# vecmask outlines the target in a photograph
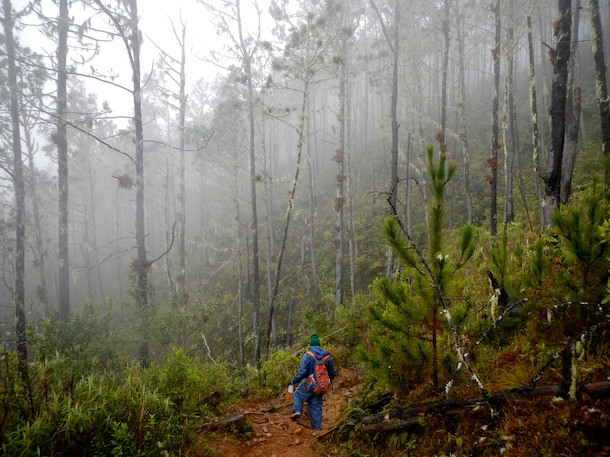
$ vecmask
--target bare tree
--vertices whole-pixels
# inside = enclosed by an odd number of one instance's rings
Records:
[[[494,48],[492,49],[493,67],[492,111],[492,125],[491,154],[488,163],[491,169],[491,174],[488,178],[491,188],[490,219],[490,233],[495,236],[497,232],[497,202],[498,160],[499,138],[499,126],[498,122],[499,102],[500,71],[501,53],[501,0],[494,0],[493,9],[495,21],[495,35]]]
[[[268,321],[266,354],[269,354],[270,337],[276,301],[278,294],[283,260],[286,249],[289,228],[301,166],[301,162],[305,144],[305,121],[308,116],[307,109],[311,86],[315,81],[315,76],[329,45],[335,40],[335,34],[332,30],[330,37],[324,35],[325,23],[323,19],[316,21],[316,17],[309,8],[305,11],[297,11],[296,18],[283,7],[274,2],[274,19],[279,22],[284,21],[290,25],[287,40],[290,44],[285,47],[282,59],[286,62],[283,66],[277,59],[274,66],[293,78],[299,87],[294,89],[301,97],[296,129],[296,153],[294,174],[288,193],[288,203],[285,216],[280,248],[277,259],[277,266],[272,297],[270,304]],[[277,32],[283,36],[288,30],[278,28]],[[293,21],[298,24],[293,27]]]
[[[513,194],[514,172],[514,157],[517,152],[516,135],[514,100],[514,58],[517,47],[514,36],[514,7],[513,0],[508,0],[507,4],[508,14],[506,32],[506,39],[503,47],[505,60],[505,75],[504,104],[502,121],[503,129],[504,173],[505,190],[504,199],[504,224],[511,223],[514,219],[514,199]]]
[[[142,38],[139,30],[138,5],[137,0],[127,0],[122,3],[125,15],[120,11],[113,11],[101,0],[94,0],[94,2],[109,19],[123,42],[131,67],[133,84],[131,93],[133,101],[134,117],[133,116],[134,128],[136,183],[136,205],[135,209],[136,221],[136,242],[137,258],[132,262],[132,267],[136,274],[136,294],[142,325],[142,332],[139,350],[139,356],[143,363],[147,363],[149,356],[149,331],[150,309],[148,297],[150,263],[147,259],[145,226],[144,183],[144,145],[142,107],[141,84],[140,51]]]
[[[3,0],[3,21],[8,67],[8,79],[10,90],[10,106],[13,159],[13,167],[12,174],[15,198],[15,253],[14,268],[15,274],[13,295],[15,310],[16,344],[19,373],[22,379],[27,379],[28,374],[27,365],[27,348],[25,300],[25,184],[22,167],[22,155],[20,126],[19,89],[17,82],[16,53],[16,46],[13,32],[14,28],[14,19],[12,5],[10,0]]]
[[[591,41],[595,64],[596,74],[596,94],[599,107],[602,141],[602,149],[606,163],[605,168],[605,187],[610,188],[610,174],[608,162],[608,157],[610,157],[610,102],[608,92],[606,77],[606,66],[604,54],[604,48],[602,24],[600,17],[599,0],[590,0],[589,6],[591,17]]]
[[[467,213],[467,221],[470,225],[473,222],[474,216],[472,193],[470,181],[470,151],[468,135],[468,128],[466,108],[466,99],[465,52],[464,48],[465,20],[466,13],[462,5],[457,16],[457,43],[459,56],[458,61],[458,69],[459,73],[458,80],[458,107],[460,112],[461,126],[460,138],[462,145],[465,193]]]
[[[186,167],[185,162],[186,140],[186,106],[187,102],[186,87],[186,34],[187,30],[186,23],[181,19],[181,26],[178,30],[173,22],[171,24],[174,37],[180,48],[180,58],[175,58],[159,47],[166,76],[170,79],[176,89],[168,89],[166,95],[166,103],[178,112],[178,132],[179,172],[177,221],[178,225],[178,255],[179,269],[175,286],[180,308],[184,310],[187,304],[186,279]],[[171,131],[168,127],[168,136]]]
[[[400,7],[399,0],[394,0],[392,21],[388,24],[389,20],[385,18],[374,0],[369,0],[371,6],[375,12],[378,18],[388,47],[392,58],[392,83],[390,107],[390,112],[392,139],[391,153],[390,156],[391,177],[389,193],[390,215],[395,218],[397,217],[398,165],[398,157],[399,125],[397,116],[398,94],[399,35],[400,22]],[[388,255],[386,273],[388,277],[391,273],[394,265],[394,255],[391,247],[388,247]]]
[[[548,172],[545,178],[545,227],[549,227],[551,214],[560,207],[560,201],[563,154],[566,125],[566,102],[568,67],[570,52],[572,14],[571,7],[571,0],[558,0],[558,18],[554,33],[556,40],[556,48],[550,50],[554,65],[551,107],[551,135],[552,153],[549,162]]]
[[[68,213],[69,181],[68,176],[68,149],[66,116],[67,98],[67,56],[68,50],[67,41],[70,18],[69,17],[68,0],[59,0],[58,42],[57,55],[57,95],[56,100],[57,108],[55,141],[57,146],[58,174],[58,212],[59,216],[58,233],[59,278],[58,282],[60,315],[66,320],[70,311],[70,273],[69,250]]]
[[[218,8],[215,3],[198,0],[207,8],[216,15],[220,27],[230,39],[233,45],[232,51],[240,61],[247,93],[249,145],[248,147],[250,159],[250,186],[251,220],[252,270],[253,329],[254,345],[254,360],[258,365],[261,355],[260,328],[260,294],[261,282],[260,277],[258,213],[256,191],[257,176],[255,138],[255,99],[256,95],[254,85],[255,73],[253,67],[253,62],[262,45],[260,22],[260,12],[258,5],[254,5],[257,12],[259,21],[258,27],[251,36],[244,27],[240,0],[224,0],[220,2],[225,9]],[[232,26],[237,28],[234,32]]]
[[[529,93],[530,111],[532,130],[532,157],[534,168],[535,189],[538,202],[537,206],[539,210],[540,222],[541,227],[543,226],[544,216],[542,208],[543,196],[543,183],[541,177],[539,127],[537,101],[535,62],[533,39],[531,20],[531,16],[529,14],[526,19],[528,50],[528,71]]]
[[[566,134],[563,157],[561,185],[561,203],[565,204],[568,200],[571,194],[572,180],[573,172],[576,159],[580,128],[581,110],[581,89],[577,85],[576,56],[578,48],[581,4],[580,0],[575,0],[574,7],[572,34],[570,46],[570,56],[568,64],[568,73],[566,95]]]

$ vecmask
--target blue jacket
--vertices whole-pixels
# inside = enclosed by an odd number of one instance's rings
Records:
[[[305,353],[301,360],[299,368],[295,376],[291,379],[290,384],[296,385],[302,380],[308,377],[309,375],[314,373],[316,365],[316,361],[309,354]],[[318,346],[311,346],[309,349],[316,357],[319,361],[330,352]],[[329,357],[324,363],[327,369],[330,379],[334,378],[336,374],[332,361],[332,357]]]

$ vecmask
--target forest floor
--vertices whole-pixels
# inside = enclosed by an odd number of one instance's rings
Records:
[[[285,392],[279,396],[266,399],[245,400],[233,405],[229,414],[243,414],[252,429],[247,438],[236,436],[230,433],[210,434],[210,440],[205,440],[214,450],[215,455],[225,457],[263,456],[268,457],[283,457],[320,456],[325,455],[316,449],[315,444],[320,437],[334,426],[339,419],[350,398],[356,395],[358,388],[358,378],[354,372],[346,369],[339,369],[331,390],[325,396],[323,406],[323,431],[313,431],[310,425],[306,406],[303,414],[298,421],[291,420],[292,393]]]

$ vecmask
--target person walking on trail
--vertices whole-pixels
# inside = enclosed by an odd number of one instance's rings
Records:
[[[312,429],[317,430],[322,430],[322,417],[323,395],[327,391],[329,383],[329,379],[333,379],[336,374],[333,364],[330,352],[324,349],[320,345],[320,339],[316,333],[310,336],[309,349],[302,357],[297,374],[290,380],[289,392],[293,391],[294,385],[299,384],[293,393],[294,399],[292,409],[291,419],[296,420],[301,417],[303,410],[303,403],[308,402],[308,413]]]

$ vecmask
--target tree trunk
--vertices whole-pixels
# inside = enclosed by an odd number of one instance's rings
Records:
[[[145,214],[144,149],[141,85],[140,50],[140,39],[131,39],[131,43],[133,82],[133,95],[136,153],[136,234],[137,256],[136,268],[137,278],[137,296],[142,319],[143,332],[139,355],[142,361],[147,365],[149,358],[149,343],[150,309],[148,298],[149,279],[148,275],[150,266],[147,259],[145,224]],[[130,20],[132,37],[140,37],[137,0],[131,0]]]
[[[275,244],[274,241],[274,230],[272,210],[273,206],[273,197],[271,161],[270,152],[267,147],[265,142],[266,134],[266,116],[263,116],[262,123],[262,129],[264,133],[261,140],[262,146],[263,166],[266,176],[264,182],[265,200],[264,198],[265,208],[264,215],[265,225],[266,263],[267,287],[268,303],[270,304],[273,299],[273,269]],[[277,333],[276,316],[274,315],[272,319],[272,341],[277,345]]]
[[[20,111],[18,98],[19,88],[17,84],[16,49],[13,32],[14,24],[11,0],[3,0],[4,19],[3,20],[8,68],[8,81],[10,89],[10,106],[13,160],[13,179],[15,198],[15,274],[13,295],[15,310],[16,345],[19,374],[24,381],[28,375],[27,362],[27,348],[25,300],[25,184],[23,175],[20,127],[19,115]]]
[[[272,328],[273,316],[275,312],[275,303],[278,295],[282,264],[286,249],[288,234],[294,203],[294,199],[301,167],[301,159],[304,146],[304,134],[306,113],[307,101],[309,93],[310,76],[305,78],[303,90],[301,108],[297,130],[297,150],[294,176],[288,194],[288,203],[285,216],[284,227],[277,263],[277,267],[273,289],[272,299],[270,305],[267,333],[266,354],[268,358],[270,345],[270,337]],[[307,68],[305,74],[311,75],[311,68]],[[313,59],[309,64],[315,64],[317,59]]]
[[[464,172],[464,181],[467,216],[467,223],[472,225],[474,218],[474,214],[472,196],[472,192],[470,184],[470,153],[468,137],[468,129],[466,107],[465,101],[466,97],[465,57],[464,44],[464,36],[465,28],[464,23],[465,15],[465,11],[460,11],[458,16],[457,31],[457,41],[459,56],[458,67],[459,65],[459,89],[458,100],[461,122],[461,126],[460,139],[462,143],[463,162]]]
[[[552,51],[552,57],[554,61],[554,67],[551,106],[551,137],[552,151],[549,163],[549,169],[545,179],[545,227],[550,226],[552,213],[559,208],[561,202],[560,198],[563,154],[566,125],[566,101],[568,66],[570,55],[571,29],[572,16],[571,9],[571,0],[558,0],[558,10],[559,16],[558,25],[555,30],[556,44],[556,49]]]
[[[35,245],[34,254],[34,265],[38,273],[40,283],[36,287],[36,296],[40,302],[44,310],[48,311],[49,300],[46,267],[46,251],[44,246],[42,225],[43,217],[40,210],[40,204],[39,200],[37,171],[35,163],[35,147],[33,143],[34,125],[28,122],[28,114],[22,109],[22,122],[26,144],[28,164],[27,169],[27,182],[29,182],[29,195],[31,199],[34,230]],[[19,103],[23,107],[23,96]]]
[[[311,150],[311,141],[307,141],[306,147],[307,147],[309,190],[308,200],[309,208],[308,226],[309,232],[309,245],[313,293],[317,296],[319,292],[319,281],[317,268],[315,226],[316,201],[315,186],[315,168],[313,162],[313,158]],[[307,138],[311,138],[312,129],[311,128],[311,120],[308,115],[307,122]],[[308,106],[308,113],[314,112]],[[308,105],[310,104],[310,100],[308,97]]]
[[[147,259],[146,244],[144,195],[145,197],[144,166],[144,148],[141,83],[140,48],[141,47],[140,34],[138,23],[138,13],[137,0],[129,0],[123,4],[128,13],[127,26],[123,25],[116,13],[112,12],[101,0],[94,0],[97,5],[108,17],[113,24],[123,40],[131,65],[133,89],[132,93],[134,113],[135,147],[136,187],[135,218],[136,231],[135,236],[137,257],[132,263],[132,268],[136,275],[135,294],[140,315],[141,337],[138,352],[141,362],[145,365],[149,363],[150,308],[148,298],[148,286],[150,265]]]
[[[500,0],[495,0],[493,8],[495,19],[495,34],[494,49],[492,49],[493,65],[492,113],[492,131],[491,154],[490,159],[488,163],[491,169],[491,174],[488,178],[491,188],[490,217],[490,232],[493,237],[497,232],[497,195],[499,132],[498,118],[499,104],[500,71],[501,39],[501,4]]]
[[[580,105],[581,92],[580,87],[576,87],[576,55],[578,47],[580,15],[580,0],[575,0],[570,51],[570,56],[568,64],[568,69],[566,111],[566,135],[563,156],[561,186],[561,203],[566,204],[571,194],[571,188],[573,171],[576,158],[580,125]]]
[[[345,130],[347,73],[346,69],[347,49],[347,36],[343,36],[341,42],[342,63],[340,68],[339,111],[337,120],[339,124],[339,147],[335,152],[335,160],[337,164],[335,209],[336,215],[336,224],[335,228],[336,236],[334,242],[336,250],[335,269],[335,305],[338,306],[342,304],[344,291],[343,280],[344,240],[344,234],[345,178],[345,154],[346,134]]]
[[[165,169],[165,201],[164,208],[165,246],[165,250],[168,250],[171,243],[172,232],[170,219],[171,205],[175,197],[175,192],[174,181],[172,178],[170,170],[169,159],[166,158]],[[167,281],[169,296],[168,298],[172,304],[172,306],[177,306],[179,301],[175,293],[176,287],[172,272],[171,258],[169,255],[164,258],[165,273]],[[168,117],[168,125],[169,123],[169,115]],[[169,133],[168,135],[168,142],[169,140]]]
[[[449,24],[450,12],[450,0],[444,0],[444,8],[445,16],[443,20],[444,42],[442,73],[441,100],[440,132],[437,136],[440,151],[447,152],[446,125],[447,97],[447,86],[450,44],[450,28]]]
[[[526,20],[527,28],[528,53],[529,61],[528,70],[529,92],[530,111],[532,130],[532,159],[534,167],[534,180],[535,190],[538,202],[539,218],[540,227],[544,226],[544,214],[542,209],[543,193],[543,182],[541,178],[539,126],[538,120],[537,97],[536,83],[535,60],[531,20],[531,16],[528,15]]]
[[[243,293],[243,254],[242,245],[243,241],[241,225],[239,185],[240,177],[237,156],[235,160],[233,172],[234,179],[232,184],[234,197],[234,208],[235,252],[237,265],[238,289],[237,293],[238,307],[238,335],[239,357],[239,367],[242,368],[245,366],[244,336],[243,327],[243,304],[244,300]]]
[[[185,149],[186,121],[185,123],[187,98],[186,93],[186,25],[182,24],[182,32],[179,41],[181,47],[179,101],[179,146],[180,150],[179,163],[179,192],[178,197],[179,207],[178,216],[179,228],[178,239],[179,261],[179,273],[177,277],[177,289],[180,308],[184,311],[187,305],[188,297],[186,290],[186,178]]]
[[[390,35],[383,17],[374,0],[370,0],[370,4],[377,15],[392,57],[392,89],[390,104],[390,112],[392,141],[390,163],[391,171],[391,179],[388,199],[390,216],[397,218],[397,212],[398,166],[398,141],[399,125],[397,117],[398,93],[398,74],[399,52],[399,40],[400,10],[399,1],[395,0],[393,10],[393,34]],[[388,246],[386,276],[388,276],[392,273],[394,265],[394,255],[392,249]]]
[[[260,279],[259,256],[258,223],[258,216],[256,192],[256,184],[257,180],[256,169],[255,141],[254,90],[252,67],[252,54],[248,51],[247,44],[244,40],[242,29],[242,21],[241,16],[240,1],[236,0],[236,4],[237,18],[241,50],[248,94],[248,113],[249,135],[251,210],[252,268],[253,323],[252,324],[254,340],[254,361],[258,366],[261,356],[260,325]]]
[[[503,122],[503,138],[504,160],[505,184],[504,207],[504,223],[508,224],[514,221],[514,199],[513,195],[514,173],[514,156],[516,153],[514,115],[514,97],[513,93],[514,89],[514,54],[517,47],[514,41],[514,36],[513,23],[514,19],[513,8],[513,0],[507,1],[508,15],[508,21],[506,41],[504,45],[506,66],[505,71],[505,88]]]
[[[69,20],[68,0],[59,0],[59,10],[57,64],[57,119],[55,139],[57,146],[58,176],[58,212],[59,216],[58,227],[59,238],[58,243],[58,252],[59,278],[58,282],[59,296],[59,311],[62,318],[67,319],[70,311],[69,235],[68,230],[68,193],[69,189],[68,158],[67,126],[66,119],[67,93],[67,75],[66,71],[67,51],[67,39]]]
[[[356,292],[356,270],[355,261],[357,256],[356,217],[356,210],[354,190],[354,179],[352,159],[353,159],[352,124],[352,93],[349,78],[346,96],[346,129],[347,133],[345,161],[346,163],[346,201],[348,210],[347,215],[347,234],[349,254],[349,267],[351,298],[353,302]]]
[[[495,405],[502,405],[518,398],[536,398],[542,396],[555,396],[562,393],[562,385],[549,385],[545,386],[520,388],[496,392],[488,398],[480,397],[473,397],[451,400],[443,400],[438,402],[421,404],[394,411],[384,412],[369,416],[365,416],[362,420],[362,430],[368,433],[386,432],[403,429],[410,426],[419,424],[427,417],[434,415],[440,415],[444,416],[456,414],[464,411],[478,409],[491,403]],[[610,389],[610,380],[582,385],[582,391],[591,394],[607,393]]]
[[[604,54],[604,48],[602,24],[600,19],[599,0],[590,0],[589,4],[591,17],[591,41],[596,73],[596,94],[599,107],[601,128],[602,144],[602,148],[605,164],[604,168],[605,186],[607,190],[610,186],[610,149],[610,102],[608,94],[606,75],[606,66]]]
[[[104,299],[105,295],[104,290],[98,253],[99,251],[98,247],[97,230],[98,226],[96,222],[96,195],[94,187],[94,182],[92,168],[91,153],[90,149],[87,149],[86,154],[87,161],[86,165],[87,169],[87,179],[89,187],[89,198],[90,212],[91,230],[90,230],[92,246],[94,251],[93,256],[93,261],[95,266],[97,283],[98,285],[99,295],[100,299]]]

